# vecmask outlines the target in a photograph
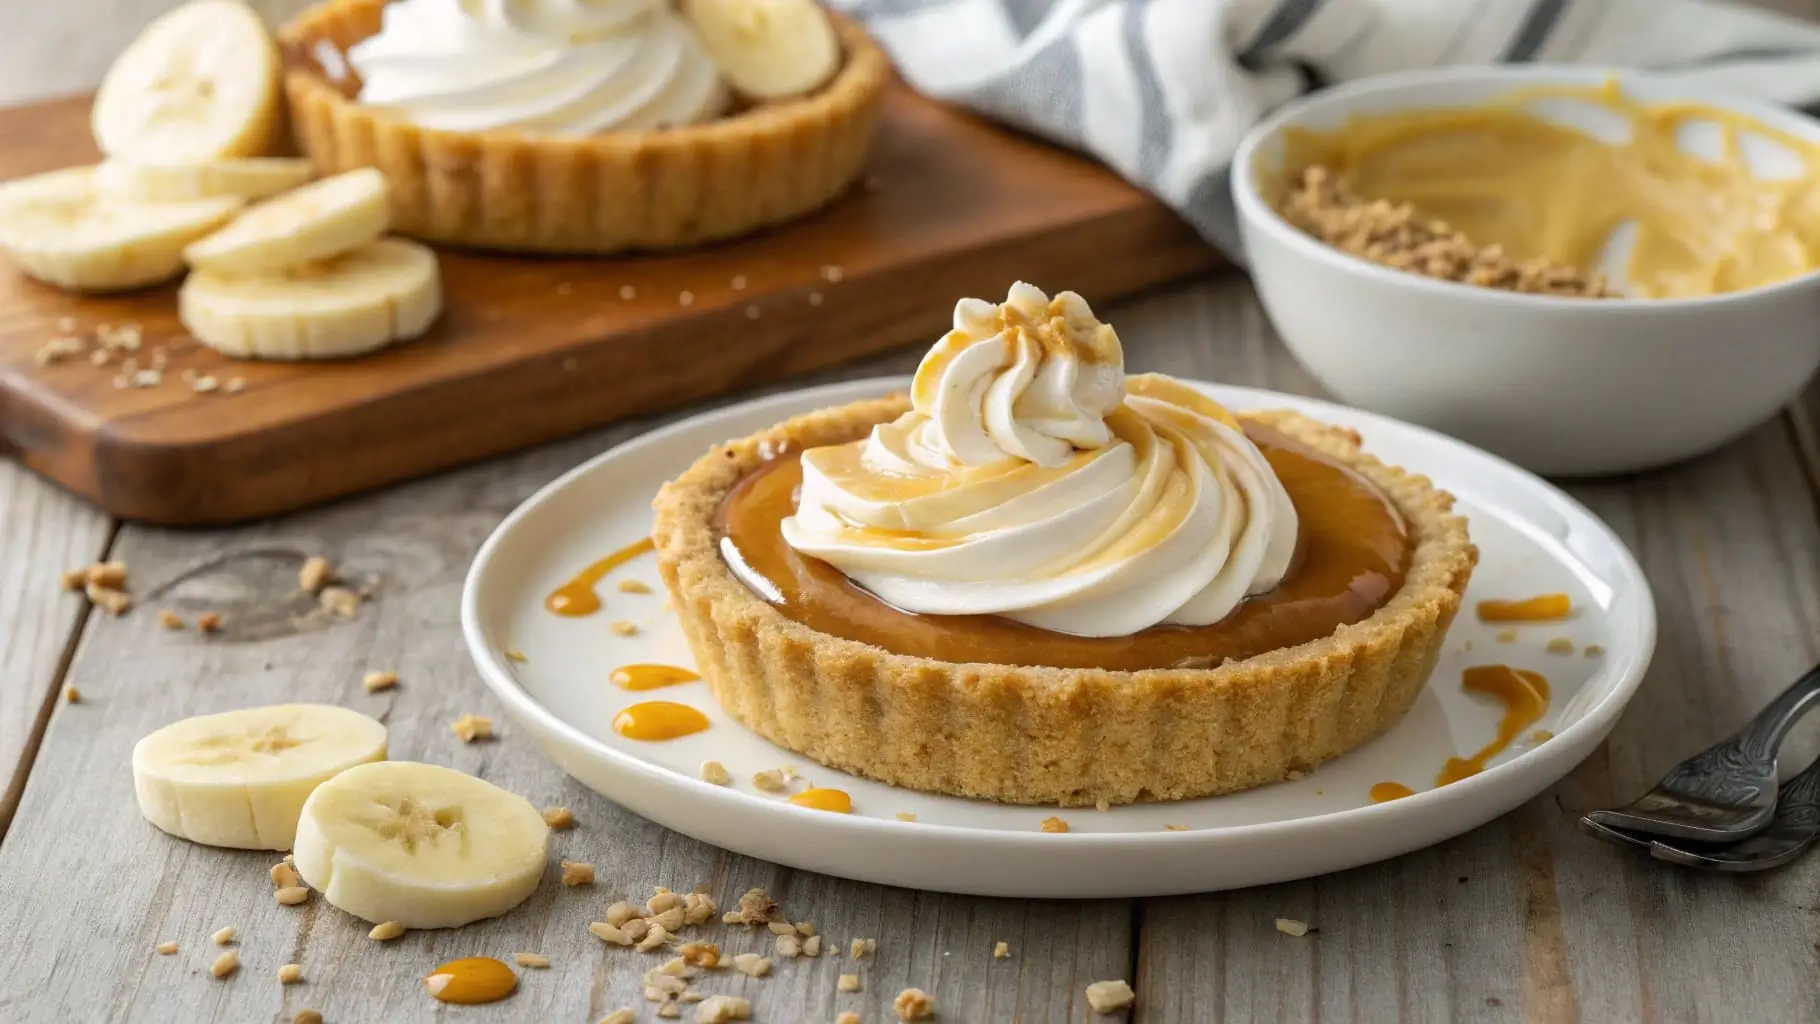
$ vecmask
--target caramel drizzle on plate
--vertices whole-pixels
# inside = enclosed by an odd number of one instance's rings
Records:
[[[619,734],[629,739],[653,742],[670,740],[705,730],[711,724],[704,713],[688,705],[666,701],[649,701],[630,706],[620,711],[613,720],[612,727]]]
[[[700,680],[701,676],[692,670],[680,667],[657,664],[631,664],[615,669],[609,678],[616,687],[630,691],[643,691],[662,688]]]
[[[545,606],[552,613],[567,617],[580,617],[590,615],[600,610],[603,605],[594,588],[608,573],[638,557],[654,550],[654,543],[648,536],[592,563],[575,576],[554,590],[546,597]]]

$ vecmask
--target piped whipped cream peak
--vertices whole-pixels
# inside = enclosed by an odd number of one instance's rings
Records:
[[[396,0],[383,8],[381,31],[350,48],[347,58],[362,79],[360,102],[390,108],[422,127],[460,131],[511,129],[573,135],[689,124],[719,116],[728,101],[727,88],[691,26],[661,0]]]
[[[1089,636],[1126,636],[1157,624],[1206,625],[1221,620],[1247,597],[1276,587],[1288,570],[1296,547],[1297,513],[1268,462],[1228,411],[1196,389],[1161,375],[1126,376],[1116,332],[1073,292],[1050,297],[1020,282],[1001,305],[967,299],[956,307],[955,326],[923,359],[912,386],[913,410],[855,443],[805,451],[798,512],[781,524],[785,540],[800,552],[822,559],[890,604],[920,614],[998,614],[1044,629]]]

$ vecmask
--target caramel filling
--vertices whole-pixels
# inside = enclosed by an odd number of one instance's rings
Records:
[[[785,615],[821,633],[869,644],[900,654],[953,662],[1121,670],[1212,666],[1319,639],[1370,616],[1402,586],[1411,544],[1400,514],[1372,484],[1344,466],[1265,427],[1247,423],[1245,432],[1266,456],[1299,512],[1298,551],[1294,568],[1276,589],[1245,602],[1219,623],[1202,627],[1157,626],[1127,637],[1088,638],[1046,631],[996,616],[918,616],[883,603],[828,564],[796,553],[781,537],[780,522],[794,512],[802,472],[799,453],[786,453],[738,483],[723,504],[716,522],[723,535],[722,554],[768,585],[757,591]]]
[[[1514,259],[1542,258],[1588,271],[1596,269],[1619,228],[1633,230],[1629,254],[1623,254],[1629,294],[1641,297],[1704,296],[1753,288],[1794,277],[1820,267],[1820,204],[1813,193],[1820,148],[1734,112],[1691,104],[1638,102],[1612,82],[1600,87],[1526,87],[1479,107],[1404,111],[1356,116],[1336,131],[1286,131],[1284,166],[1291,174],[1315,164],[1337,173],[1359,196],[1412,205],[1422,215],[1441,219],[1480,246],[1498,245]],[[1589,105],[1625,130],[1625,137],[1611,143],[1537,115],[1531,104],[1553,100]],[[1747,156],[1747,138],[1784,151],[1791,167],[1780,177],[1758,176]],[[1683,139],[1703,127],[1715,137],[1717,153],[1690,153]]]

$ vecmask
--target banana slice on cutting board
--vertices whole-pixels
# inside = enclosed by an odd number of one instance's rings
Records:
[[[184,254],[193,269],[245,276],[271,273],[340,255],[380,237],[390,224],[389,188],[383,174],[374,168],[361,168],[314,182],[253,206],[223,229],[191,245]]]
[[[132,753],[132,768],[139,807],[147,820],[168,833],[206,845],[243,849],[290,850],[308,797],[325,781],[354,766],[385,758],[388,732],[383,724],[353,710],[329,705],[293,704],[246,709],[189,718],[164,727],[139,740]]]
[[[829,16],[815,0],[684,0],[683,10],[726,80],[740,93],[757,100],[774,100],[804,94],[826,82],[838,68],[841,60],[839,41]]]
[[[337,908],[373,923],[394,921],[413,929],[454,927],[505,913],[524,901],[537,887],[546,862],[550,831],[540,812],[524,798],[454,769],[412,762],[381,762],[350,769],[314,790],[304,807],[292,859],[301,877]]]
[[[95,171],[97,185],[105,194],[138,201],[165,202],[232,195],[247,200],[266,198],[303,185],[314,175],[310,161],[301,158],[255,157],[223,159],[196,163],[144,163],[120,160],[105,160]]]
[[[244,204],[233,196],[155,203],[112,197],[98,187],[94,167],[78,167],[0,184],[0,248],[29,276],[66,289],[91,292],[127,290],[160,283],[182,274],[184,247],[225,224]]]
[[[425,246],[391,237],[369,243],[343,255],[255,277],[244,277],[201,271],[190,274],[179,291],[179,317],[192,336],[224,354],[237,357],[282,360],[313,360],[341,358],[372,352],[394,341],[417,337],[427,330],[442,308],[437,257]]]
[[[239,0],[195,0],[154,20],[113,63],[102,80],[92,108],[91,127],[98,146],[110,157],[169,163],[191,163],[226,157],[261,155],[271,148],[281,127],[280,80],[281,62],[277,47],[256,13]]]

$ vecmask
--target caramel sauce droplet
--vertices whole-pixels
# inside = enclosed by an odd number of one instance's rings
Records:
[[[1566,594],[1552,593],[1519,600],[1488,600],[1477,603],[1477,615],[1480,620],[1486,622],[1516,622],[1560,620],[1568,617],[1572,610],[1570,598]]]
[[[1371,800],[1375,803],[1382,803],[1407,797],[1413,795],[1414,791],[1406,785],[1396,782],[1381,782],[1372,786],[1369,792]]]
[[[700,675],[691,670],[679,667],[656,664],[632,664],[614,670],[610,678],[614,685],[629,691],[640,691],[656,689],[701,680]]]
[[[1492,741],[1468,758],[1453,757],[1448,759],[1436,780],[1437,787],[1458,781],[1483,771],[1487,762],[1543,717],[1549,705],[1550,691],[1546,679],[1536,672],[1499,665],[1469,667],[1463,674],[1463,689],[1492,697],[1505,704],[1505,712]]]
[[[828,788],[810,788],[790,797],[787,802],[794,805],[807,808],[838,813],[852,813],[852,802],[849,794],[841,790]]]
[[[613,730],[630,739],[645,741],[664,741],[706,730],[711,723],[702,712],[688,705],[664,701],[652,701],[633,705],[619,712],[612,721]]]
[[[517,976],[509,965],[489,957],[470,957],[451,961],[437,968],[423,980],[434,998],[446,1003],[461,1004],[484,1004],[504,999],[515,991],[518,983]]]
[[[545,607],[553,613],[567,617],[581,617],[598,612],[603,605],[594,590],[595,585],[610,572],[635,558],[654,550],[654,542],[647,537],[594,562],[574,577],[551,592],[546,598]]]

